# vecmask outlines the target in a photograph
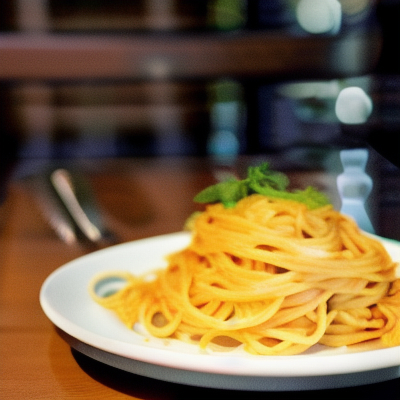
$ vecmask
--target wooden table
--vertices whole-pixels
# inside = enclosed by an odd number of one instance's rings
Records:
[[[256,399],[265,398],[266,393],[228,391],[189,387],[134,375],[102,364],[71,349],[60,333],[46,317],[39,304],[39,292],[44,279],[59,266],[88,252],[88,248],[63,243],[48,225],[36,205],[34,193],[29,190],[22,179],[15,179],[9,184],[7,200],[0,206],[0,396],[1,400],[26,399],[114,399],[165,399],[188,398],[196,396],[229,396],[235,398],[250,397]],[[80,167],[89,177],[109,225],[124,241],[132,240],[181,230],[187,216],[198,207],[191,200],[197,192],[214,180],[210,163],[199,160],[186,160],[153,159],[149,160],[90,161],[82,162]],[[388,399],[397,399],[400,392],[400,379],[392,381],[356,388],[332,390],[332,394],[351,395],[370,399],[384,396]],[[323,394],[319,391],[307,392],[274,392],[267,395],[276,399],[305,398],[316,398]]]

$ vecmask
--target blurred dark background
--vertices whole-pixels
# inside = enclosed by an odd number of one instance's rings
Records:
[[[332,160],[332,154],[346,148],[363,147],[370,149],[370,169],[378,188],[382,220],[390,220],[400,227],[400,113],[400,0],[321,0],[321,8],[306,0],[133,0],[129,2],[118,0],[1,0],[0,8],[0,180],[5,181],[16,162],[28,171],[43,160],[59,160],[98,157],[211,156],[218,162],[229,163],[239,155],[265,155],[275,160],[279,167],[300,169],[339,168]],[[373,112],[364,123],[342,124],[335,114],[335,101],[340,91],[349,86],[361,87],[373,101]],[[399,229],[383,227],[380,231],[384,236],[400,238]]]

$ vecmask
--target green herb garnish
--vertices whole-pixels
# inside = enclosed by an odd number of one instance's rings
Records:
[[[288,177],[283,173],[271,170],[268,163],[264,163],[259,166],[249,167],[247,179],[239,180],[232,178],[228,180],[208,187],[195,196],[194,201],[200,203],[215,203],[220,202],[227,208],[234,207],[238,201],[252,194],[259,194],[274,198],[279,198],[296,201],[306,204],[309,209],[315,209],[331,203],[326,195],[322,193],[310,186],[303,190],[288,191],[289,181]]]

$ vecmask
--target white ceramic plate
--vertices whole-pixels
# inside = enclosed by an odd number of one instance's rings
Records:
[[[40,295],[41,306],[50,320],[65,333],[65,337],[74,348],[97,360],[130,372],[162,380],[199,386],[229,389],[282,391],[333,388],[374,383],[400,377],[400,347],[352,353],[345,348],[333,349],[320,346],[314,348],[306,354],[291,356],[253,356],[241,351],[230,353],[203,353],[194,345],[189,345],[178,341],[144,337],[128,329],[110,312],[94,302],[88,292],[88,282],[98,272],[112,270],[128,270],[138,274],[165,266],[164,256],[171,252],[185,247],[191,239],[187,233],[176,233],[118,245],[92,253],[72,261],[53,272],[43,284]],[[381,239],[394,259],[400,261],[400,243]]]

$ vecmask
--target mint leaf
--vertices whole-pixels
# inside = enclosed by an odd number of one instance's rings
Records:
[[[249,186],[252,186],[252,184],[268,187],[279,191],[283,191],[287,188],[290,182],[288,178],[285,174],[276,171],[270,170],[268,163],[265,163],[258,167],[249,167],[248,172],[248,176]]]
[[[208,187],[195,196],[194,201],[200,203],[212,203],[219,202],[223,203],[225,207],[233,207],[241,199],[247,196],[248,192],[247,185],[242,181],[231,179],[226,181],[217,183],[217,184]]]
[[[290,193],[287,189],[290,183],[288,177],[283,173],[271,170],[268,163],[264,163],[258,166],[248,168],[248,175],[246,179],[240,180],[232,179],[222,182],[220,182],[205,189],[195,196],[194,201],[201,203],[213,203],[220,202],[227,208],[235,206],[238,201],[247,196],[255,193],[270,197],[291,200],[306,204],[309,209],[314,209],[326,205],[330,203],[329,199],[322,193],[318,191],[313,187],[309,187],[304,190],[297,190]]]

